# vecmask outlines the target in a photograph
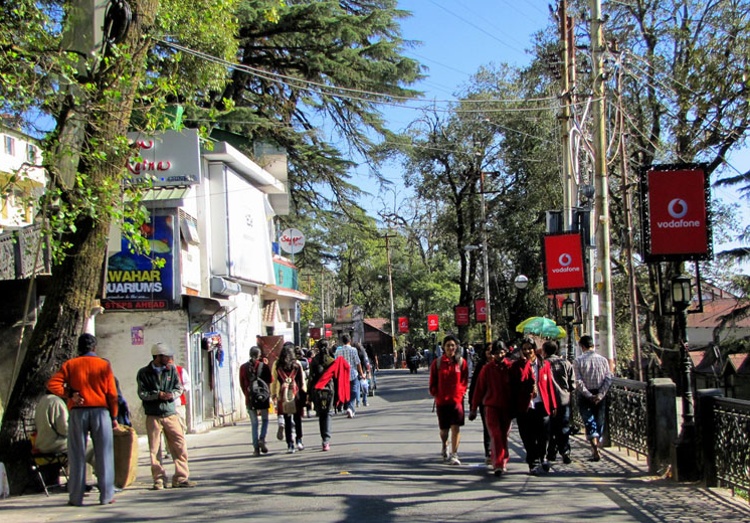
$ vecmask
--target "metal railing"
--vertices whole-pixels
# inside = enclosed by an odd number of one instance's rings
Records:
[[[49,274],[51,270],[51,263],[48,246],[45,241],[39,248],[39,242],[44,240],[41,235],[41,228],[37,226],[30,226],[14,231],[0,234],[0,280],[28,279],[32,274]]]
[[[643,382],[618,378],[614,378],[612,385],[607,395],[607,424],[610,444],[630,450],[644,456],[648,456],[648,433],[647,384]]]
[[[746,401],[719,397],[709,399],[712,408],[706,409],[701,414],[707,418],[701,421],[702,437],[704,439],[705,467],[706,482],[708,486],[719,486],[728,488],[734,492],[743,490],[746,498],[750,498],[750,401]]]

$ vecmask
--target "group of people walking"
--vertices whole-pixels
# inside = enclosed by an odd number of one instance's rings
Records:
[[[523,445],[530,474],[548,472],[559,454],[564,464],[571,463],[570,435],[571,399],[575,393],[592,453],[590,460],[600,460],[599,446],[604,424],[604,398],[611,384],[612,374],[607,359],[595,353],[592,337],[584,334],[579,341],[582,353],[572,364],[558,354],[558,343],[551,340],[544,341],[540,348],[533,337],[524,338],[516,351],[510,352],[502,341],[496,341],[479,353],[471,378],[468,363],[461,353],[458,340],[450,334],[443,339],[442,355],[433,362],[430,368],[429,391],[434,400],[438,420],[442,459],[453,466],[462,464],[458,455],[461,428],[464,424],[465,414],[464,399],[468,391],[470,422],[480,416],[482,421],[484,450],[487,464],[497,477],[506,472],[509,460],[508,439],[512,423],[515,418]]]

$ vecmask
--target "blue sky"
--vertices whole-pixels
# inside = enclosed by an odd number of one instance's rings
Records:
[[[516,66],[524,66],[530,62],[531,56],[527,51],[531,46],[532,36],[552,23],[548,3],[557,4],[555,0],[414,0],[398,0],[399,8],[413,12],[411,17],[400,22],[404,39],[422,42],[404,54],[416,59],[428,68],[427,77],[415,87],[425,93],[424,101],[455,100],[454,95],[481,66],[491,63],[506,63]],[[376,184],[363,167],[357,176],[356,183],[372,195],[361,199],[361,204],[373,215],[382,210],[394,211],[406,194],[400,181],[401,175],[398,165],[389,165],[380,173],[394,183],[394,188],[380,193]],[[384,111],[392,129],[401,130],[419,115],[414,109],[390,108]],[[744,225],[750,222],[750,207],[733,190],[713,190],[713,197],[741,205],[741,220]],[[750,148],[731,155],[730,166],[725,169],[727,175],[750,170]]]

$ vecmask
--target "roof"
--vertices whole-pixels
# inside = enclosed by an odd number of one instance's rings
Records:
[[[727,356],[727,360],[725,366],[725,372],[730,369],[726,368],[731,365],[733,371],[738,374],[745,374],[750,375],[750,354],[741,353],[743,354],[732,354]]]
[[[390,320],[383,318],[364,318],[363,323],[390,336],[390,332],[385,331],[384,328],[385,325],[390,324]]]
[[[264,286],[264,291],[266,291],[273,295],[281,297],[292,298],[296,299],[300,301],[312,301],[312,297],[300,291],[276,285],[270,285]]]
[[[748,300],[729,298],[725,298],[703,303],[703,313],[688,314],[687,326],[690,328],[705,328],[714,329],[721,321],[721,317],[726,315],[736,308],[748,305]],[[750,317],[746,317],[728,325],[728,327],[743,328],[750,328]]]

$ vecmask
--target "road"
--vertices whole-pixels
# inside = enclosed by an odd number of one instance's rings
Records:
[[[0,501],[1,522],[121,521],[220,522],[252,520],[290,523],[305,522],[416,522],[567,521],[646,522],[697,521],[750,522],[750,507],[745,503],[727,497],[723,491],[703,489],[647,475],[645,464],[614,450],[604,450],[602,462],[587,463],[588,452],[582,440],[575,438],[572,465],[557,465],[548,476],[528,476],[517,432],[512,432],[509,474],[497,479],[486,471],[483,458],[480,421],[466,422],[461,447],[462,467],[442,464],[436,420],[427,391],[427,374],[423,371],[416,375],[398,369],[380,373],[378,395],[352,420],[340,415],[333,418],[332,451],[321,453],[316,418],[304,420],[306,450],[289,456],[283,442],[274,440],[275,430],[269,431],[270,453],[260,457],[252,457],[248,422],[188,437],[192,480],[199,482],[198,488],[152,491],[145,441],[141,438],[141,457],[137,483],[117,495],[115,505],[99,507],[96,495],[86,498],[84,507],[68,507],[66,493],[28,495]]]

